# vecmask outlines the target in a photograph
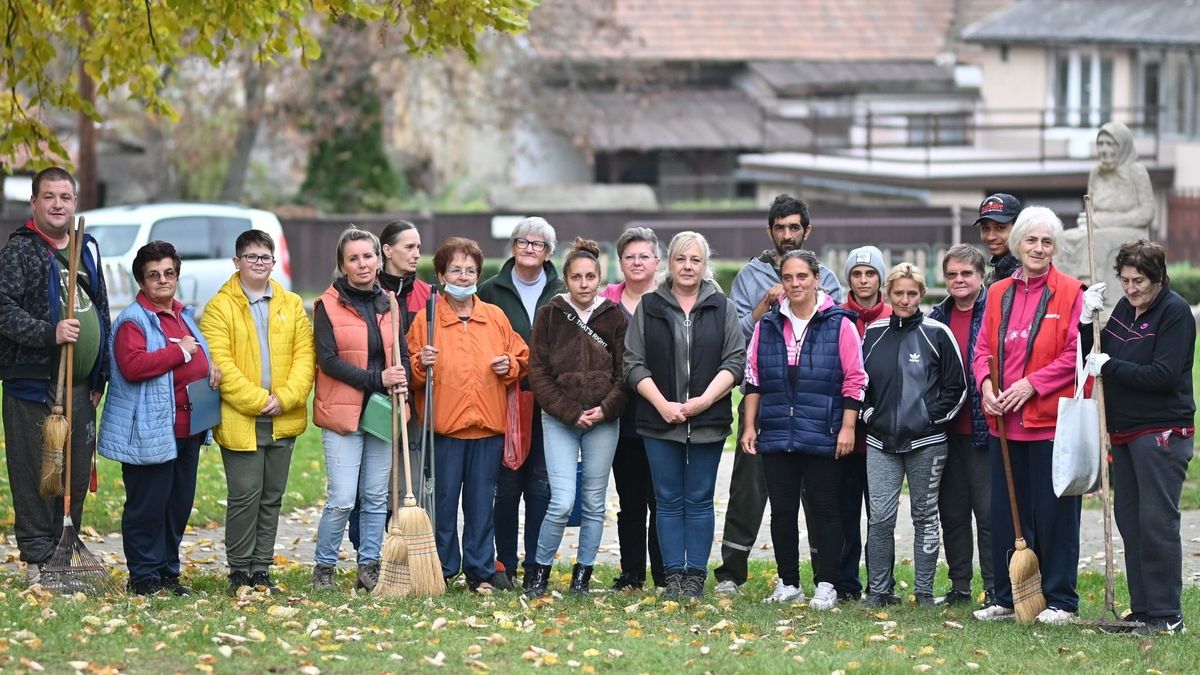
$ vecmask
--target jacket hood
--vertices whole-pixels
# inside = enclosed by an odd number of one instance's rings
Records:
[[[609,299],[597,295],[597,300],[594,304],[591,315],[593,318],[608,310],[616,307],[616,303]],[[552,297],[548,303],[558,309],[572,313],[576,311],[567,299],[567,293],[561,293]]]

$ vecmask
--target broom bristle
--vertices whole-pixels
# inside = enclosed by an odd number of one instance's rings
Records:
[[[69,423],[63,414],[61,407],[55,405],[50,416],[46,418],[43,427],[43,436],[44,446],[43,450],[42,477],[39,487],[39,493],[45,497],[55,497],[63,495],[63,472],[64,448],[70,429]]]
[[[49,560],[41,566],[41,575],[39,583],[47,590],[67,594],[83,593],[90,596],[109,595],[118,593],[117,585],[107,567],[88,550],[78,536],[73,526],[67,524],[63,529],[58,545]]]
[[[407,596],[411,590],[411,580],[408,559],[407,547],[402,534],[394,521],[385,539],[381,555],[381,560],[379,580],[372,592],[373,596],[383,598],[395,598]]]
[[[409,570],[411,582],[411,595],[422,597],[435,597],[445,594],[445,583],[430,520],[427,513],[417,505],[408,506],[406,498],[406,505],[399,510],[393,521],[403,534],[407,546]]]
[[[1047,607],[1041,586],[1041,578],[1037,556],[1031,549],[1027,548],[1023,539],[1019,539],[1009,565],[1009,573],[1012,589],[1015,612],[1020,623],[1031,623]]]

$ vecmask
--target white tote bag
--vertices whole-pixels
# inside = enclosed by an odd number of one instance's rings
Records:
[[[1053,445],[1052,466],[1052,479],[1054,492],[1058,496],[1079,496],[1095,491],[1099,486],[1100,462],[1102,458],[1098,401],[1083,396],[1087,375],[1083,368],[1081,348],[1077,342],[1076,355],[1076,384],[1074,396],[1061,398],[1058,403],[1057,426]]]

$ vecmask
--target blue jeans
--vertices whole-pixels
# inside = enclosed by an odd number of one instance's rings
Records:
[[[343,434],[324,429],[323,440],[327,473],[327,498],[318,527],[315,560],[318,564],[335,565],[350,513],[358,499],[360,503],[360,547],[358,551],[358,564],[379,561],[388,507],[388,491],[392,457],[389,443],[359,431]]]
[[[645,442],[657,504],[657,527],[664,568],[669,572],[706,570],[714,536],[715,520],[713,499],[716,479],[723,443],[687,444],[646,437]]]
[[[493,511],[504,436],[494,436],[476,439],[462,439],[438,435],[435,439],[435,495],[437,520],[435,538],[444,578],[456,576],[461,568],[471,582],[491,581],[495,571],[495,560]],[[460,493],[464,518],[462,546],[460,552],[458,534],[458,518]]]
[[[523,496],[525,505],[523,545],[525,562],[532,562],[536,554],[540,530],[550,499],[550,487],[545,459],[540,409],[535,407],[533,413],[530,455],[518,470],[512,470],[499,465],[494,502],[494,524],[496,557],[505,567],[507,573],[511,576],[516,574],[518,559],[519,507]]]
[[[619,421],[597,424],[587,430],[567,425],[543,412],[542,419],[545,456],[551,493],[549,505],[539,533],[536,558],[539,565],[551,565],[562,538],[564,529],[573,509],[576,497],[577,459],[582,452],[583,472],[582,495],[582,514],[577,562],[586,566],[594,565],[602,535],[605,512],[605,500],[608,478],[618,439]]]

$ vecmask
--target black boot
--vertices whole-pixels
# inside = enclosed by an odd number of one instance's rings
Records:
[[[593,566],[586,566],[576,563],[573,568],[573,572],[569,590],[572,593],[580,595],[587,595],[589,591],[590,578],[593,570]]]
[[[547,591],[551,566],[549,565],[541,565],[535,563],[531,565],[526,565],[523,583],[524,595],[528,598],[533,599],[542,597]]]
[[[682,583],[682,597],[688,600],[698,600],[702,599],[707,575],[707,569],[688,569],[685,573]]]
[[[665,571],[665,589],[661,598],[671,600],[678,599],[682,596],[685,574],[682,569],[674,569]]]

